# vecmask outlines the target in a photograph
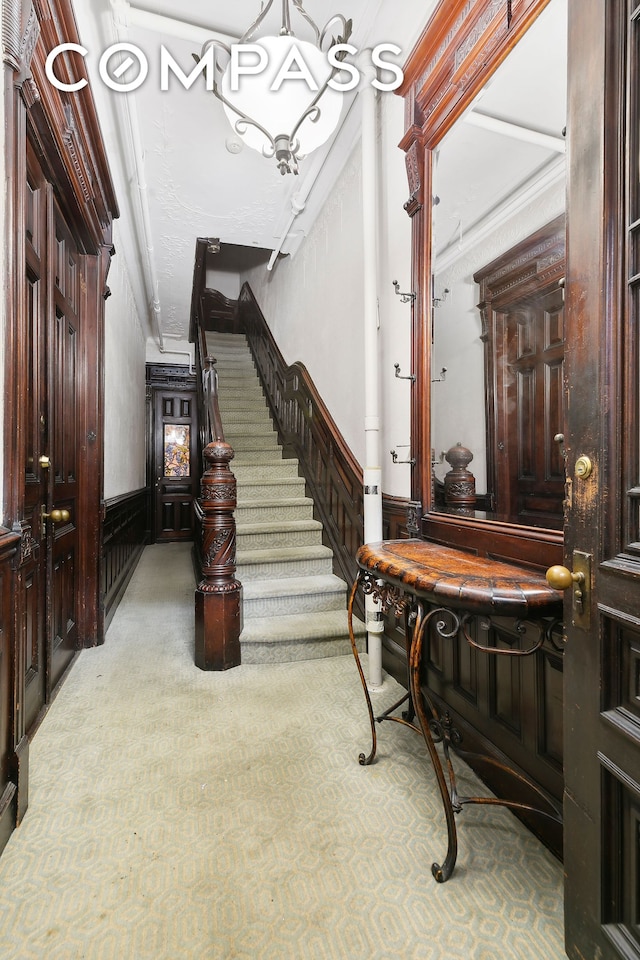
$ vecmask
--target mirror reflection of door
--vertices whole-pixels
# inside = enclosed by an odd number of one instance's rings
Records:
[[[565,217],[561,216],[473,275],[480,293],[479,307],[483,326],[481,337],[485,343],[485,401],[487,420],[487,480],[492,510],[499,519],[526,525],[562,529],[565,489],[564,438],[564,315]]]
[[[503,314],[505,355],[504,362],[505,376],[504,391],[497,394],[500,405],[496,411],[498,422],[504,422],[504,440],[499,440],[496,449],[499,460],[502,455],[506,462],[506,475],[503,480],[499,476],[496,488],[496,509],[498,514],[519,523],[561,527],[565,478],[561,453],[554,436],[562,436],[562,373],[564,354],[564,340],[562,290],[556,289],[547,293],[518,301],[506,307]]]
[[[567,41],[566,2],[553,0],[437,146],[434,153],[431,432],[436,510],[456,513],[439,497],[449,468],[445,452],[460,443],[474,454],[468,469],[474,474],[478,515],[512,523],[561,530],[564,489],[563,450],[552,438],[562,431],[562,315],[559,282],[564,271],[556,244],[545,236],[548,225],[563,223],[565,205],[566,45]],[[491,302],[482,286],[485,276],[492,275]]]
[[[154,538],[156,542],[193,539],[194,522],[193,517],[193,499],[196,494],[199,472],[197,468],[197,423],[195,390],[162,389],[156,386],[154,394],[153,459],[154,493]]]

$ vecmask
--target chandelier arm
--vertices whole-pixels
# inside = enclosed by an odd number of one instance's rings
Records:
[[[263,8],[261,12],[256,19],[242,36],[239,42],[244,43],[248,42],[255,34],[273,6],[274,0],[268,0],[267,4]]]
[[[219,39],[211,38],[213,39],[206,40],[202,46],[200,54],[200,61],[203,58],[208,48],[213,47],[215,51],[218,48],[222,49],[230,59],[231,55],[231,47]],[[214,56],[214,70],[221,75],[224,73],[223,67],[218,63],[218,58]],[[197,60],[195,53],[193,56],[197,63]],[[214,83],[216,82],[214,77]]]
[[[302,0],[292,0],[293,4],[297,11],[310,26],[313,30],[316,38],[316,45],[321,50],[321,34],[319,28],[311,17],[306,11],[303,6]]]
[[[292,33],[289,6],[288,0],[282,0],[282,22],[280,34],[282,36],[290,36]]]
[[[229,101],[224,95],[216,84],[213,91],[215,96],[234,113],[238,115],[238,119],[233,124],[233,128],[239,136],[246,132],[246,127],[249,126],[256,128],[266,137],[269,142],[269,147],[262,150],[263,156],[269,159],[275,157],[276,147],[276,143],[275,139],[266,128],[246,114],[242,110],[238,105]]]
[[[321,109],[318,105],[318,101],[327,88],[328,80],[298,120],[289,137],[290,143],[293,143],[300,128],[305,121],[305,120],[309,119],[313,122],[317,122],[321,113]]]
[[[342,35],[338,37],[336,42],[345,43],[350,39],[352,32],[352,20],[348,20],[341,14],[336,14],[325,25],[320,36],[318,45],[321,50],[328,34],[336,23],[341,24]]]

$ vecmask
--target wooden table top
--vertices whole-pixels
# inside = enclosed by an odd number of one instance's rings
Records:
[[[531,571],[509,563],[476,556],[461,550],[418,539],[404,539],[365,544],[355,556],[360,568],[412,594],[450,607],[461,608],[480,614],[524,618],[562,615],[563,594],[548,585],[543,574]]]

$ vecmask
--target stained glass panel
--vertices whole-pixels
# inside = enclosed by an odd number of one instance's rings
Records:
[[[185,478],[190,476],[190,427],[186,425],[178,425],[164,424],[164,476],[170,478]]]

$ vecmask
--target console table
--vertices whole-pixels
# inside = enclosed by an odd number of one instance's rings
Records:
[[[478,557],[464,551],[417,539],[408,539],[368,544],[360,548],[356,556],[359,571],[349,597],[349,630],[353,654],[357,665],[369,713],[372,742],[370,754],[360,754],[359,761],[362,765],[372,764],[376,753],[376,724],[388,719],[401,723],[422,734],[435,772],[443,804],[448,834],[448,849],[442,864],[432,863],[432,874],[438,882],[445,882],[452,874],[457,856],[457,832],[455,816],[465,804],[490,804],[536,812],[562,823],[561,811],[532,781],[510,768],[503,768],[530,786],[540,798],[540,807],[495,797],[463,797],[458,794],[451,752],[459,747],[462,739],[447,713],[441,713],[420,682],[422,657],[432,629],[442,638],[454,638],[460,630],[468,643],[490,656],[530,656],[540,649],[562,617],[562,594],[549,586],[543,575],[500,561]],[[353,628],[353,606],[359,589],[379,603],[383,610],[392,610],[405,617],[409,689],[407,694],[382,715],[375,716],[355,640]],[[517,633],[530,634],[525,625],[533,625],[534,635],[523,648],[506,649],[480,644],[472,638],[468,628],[471,617],[480,616],[490,625],[492,617],[513,617]],[[394,714],[407,701],[408,708],[400,717]],[[444,765],[435,744],[442,745]],[[486,756],[485,762],[499,763]]]

